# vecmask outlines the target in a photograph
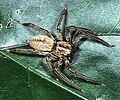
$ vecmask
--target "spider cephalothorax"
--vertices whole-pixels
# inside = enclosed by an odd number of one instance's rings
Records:
[[[46,59],[49,71],[55,76],[65,82],[72,87],[82,92],[85,92],[80,87],[70,80],[69,79],[68,77],[64,75],[63,70],[66,69],[74,76],[79,78],[83,80],[92,84],[98,85],[105,86],[104,84],[98,82],[91,79],[83,74],[79,73],[75,71],[70,68],[70,64],[72,61],[76,52],[77,51],[80,44],[80,42],[84,42],[85,40],[89,39],[93,41],[108,47],[114,47],[103,40],[99,38],[89,29],[84,28],[75,26],[66,26],[66,22],[67,10],[67,6],[65,6],[60,15],[58,19],[56,27],[58,36],[57,34],[56,38],[54,38],[50,32],[34,24],[30,23],[21,23],[19,20],[18,22],[24,26],[29,27],[30,29],[30,27],[40,32],[44,32],[45,34],[46,35],[41,35],[33,36],[32,38],[28,39],[24,46],[22,48],[20,47],[19,46],[15,48],[7,48],[3,49],[2,47],[2,50],[6,50],[12,53],[16,53],[34,55],[41,55],[45,56],[45,60]],[[63,29],[60,28],[61,24],[61,23],[63,20],[63,18],[65,23]],[[29,48],[23,48],[26,44],[29,46],[31,47]],[[77,41],[76,39],[77,37]]]
[[[58,41],[54,51],[53,50],[53,54],[54,54],[59,57],[62,57],[70,55],[72,50],[71,44],[67,42],[62,41]]]

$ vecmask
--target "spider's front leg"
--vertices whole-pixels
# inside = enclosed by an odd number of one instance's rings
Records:
[[[70,80],[69,79],[68,77],[64,75],[62,71],[64,69],[61,69],[61,67],[63,64],[63,60],[61,58],[58,62],[57,60],[52,67],[54,75],[56,75],[56,77],[57,77],[66,83],[70,86],[80,91],[81,92],[85,93],[86,92],[82,89],[80,87]]]
[[[81,73],[79,73],[76,71],[70,68],[70,64],[68,60],[67,61],[67,57],[65,60],[65,64],[66,68],[73,76],[83,80],[87,82],[95,85],[99,85],[105,87],[106,85],[97,81],[93,80],[85,75]]]
[[[58,57],[57,57],[51,53],[47,53],[49,54],[45,55],[45,57],[47,64],[48,69],[51,75],[53,75],[56,79],[56,76],[53,71],[53,67],[54,61],[55,63],[58,59]]]
[[[58,37],[57,35],[58,39],[63,40],[64,38],[64,33],[67,22],[67,17],[68,9],[66,4],[63,10],[62,10],[59,16],[56,26]],[[64,24],[62,29],[61,30],[61,25],[63,18],[64,20]]]
[[[98,38],[96,34],[95,34],[89,29],[84,28],[80,27],[73,26],[69,26],[65,28],[67,29],[65,30],[70,30],[72,27],[75,31],[75,32],[71,37],[72,42],[74,43],[74,42],[77,36],[78,37],[79,36],[85,39],[85,40],[88,39],[92,40],[93,41],[108,47],[112,47],[116,45],[111,45],[102,39],[100,39],[99,36]]]

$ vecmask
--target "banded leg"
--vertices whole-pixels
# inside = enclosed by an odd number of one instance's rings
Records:
[[[28,45],[27,42],[21,44],[15,45],[4,47],[0,47],[0,50],[4,50],[2,51],[8,50],[13,48],[17,48],[27,46]]]
[[[51,75],[53,75],[56,79],[56,76],[53,71],[53,62],[54,64],[53,59],[55,61],[59,60],[57,58],[59,57],[54,56],[54,55],[50,53],[46,55],[45,56],[45,57],[47,64],[48,69]]]
[[[73,42],[77,36],[76,37],[76,32],[78,27],[74,26],[67,26],[65,29],[66,40],[69,42],[73,43]],[[88,32],[92,33],[93,32],[89,29],[84,28],[80,27],[78,28],[81,28],[87,31]],[[84,42],[85,40],[86,42],[87,38],[82,38],[84,37],[80,38],[80,41]],[[95,35],[96,35],[96,34],[95,33]]]
[[[62,10],[57,22],[56,27],[58,35],[58,39],[63,40],[64,36],[64,32],[67,22],[67,15],[68,11],[67,13],[68,9],[66,4],[63,10]],[[61,25],[63,18],[64,20],[63,30],[62,31],[60,25]]]
[[[105,86],[105,84],[99,82],[91,79],[85,75],[81,73],[79,73],[74,70],[70,68],[70,63],[69,62],[65,57],[65,66],[68,71],[73,75],[78,78],[90,83],[96,85]]]
[[[105,87],[106,85],[97,81],[91,79],[85,75],[81,73],[79,73],[72,69],[68,67],[69,68],[67,68],[70,73],[76,77],[81,79],[87,82],[95,85],[99,85]]]
[[[70,68],[70,66],[69,59],[68,61],[66,57],[65,59],[65,68],[73,75],[75,76],[73,77],[76,77],[90,83],[96,85],[104,86],[105,88],[105,84],[99,82],[91,79],[85,75],[81,73],[79,73],[74,70]]]
[[[58,77],[60,79],[72,87],[80,91],[81,92],[85,93],[86,92],[73,82],[68,79],[60,70],[59,68],[54,68],[54,72]]]
[[[70,28],[71,27],[76,29],[75,35],[74,33],[73,36],[71,36],[73,42],[77,36],[81,36],[82,38],[86,38],[101,44],[108,47],[112,47],[115,45],[111,45],[105,41],[97,37],[96,34],[94,34],[91,30],[84,28],[74,26],[70,26],[66,28]]]
[[[11,48],[3,50],[11,53],[19,54],[30,55],[39,55],[44,56],[49,53],[47,52],[40,52],[31,48],[27,49],[29,48],[22,48],[18,47],[20,48]]]
[[[54,70],[53,70],[56,76],[60,79],[66,83],[70,86],[80,91],[81,92],[85,93],[86,92],[77,85],[75,83],[68,79],[69,78],[65,76],[62,72],[60,68],[61,66],[60,61],[59,61],[55,62],[55,64],[53,66]]]
[[[16,21],[19,23],[23,25],[24,26],[35,29],[37,31],[45,33],[47,36],[53,39],[53,37],[48,30],[47,30],[36,25],[32,23],[21,23],[20,21]]]
[[[90,33],[85,31],[86,30],[81,29],[83,30],[79,29],[78,31],[78,35],[79,33],[83,33],[79,35],[85,35],[82,37],[86,36],[85,37],[90,39],[105,46],[108,47],[114,47],[116,45],[111,45],[102,39],[99,38],[93,34]]]

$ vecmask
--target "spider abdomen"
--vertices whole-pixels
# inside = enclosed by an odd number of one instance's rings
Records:
[[[35,36],[30,39],[27,41],[30,46],[34,49],[40,51],[52,51],[52,49],[54,45],[54,40],[53,39],[48,37],[49,36],[39,35],[37,36]]]

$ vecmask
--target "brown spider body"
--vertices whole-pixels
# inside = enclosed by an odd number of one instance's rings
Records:
[[[53,54],[54,54],[59,57],[69,56],[71,54],[72,48],[71,44],[67,42],[63,41],[58,41],[54,51],[53,50]]]
[[[103,84],[93,80],[90,78],[79,72],[77,72],[69,67],[71,67],[71,63],[77,50],[79,50],[78,47],[80,46],[79,42],[83,42],[88,39],[103,45],[109,47],[113,47],[113,45],[111,45],[98,37],[89,29],[84,28],[75,26],[66,26],[66,24],[64,26],[62,30],[60,26],[64,18],[64,22],[66,23],[66,19],[65,21],[67,14],[67,6],[65,6],[61,13],[57,22],[56,29],[57,29],[57,33],[58,35],[54,39],[51,33],[50,35],[50,32],[34,24],[30,23],[22,23],[18,21],[16,22],[18,22],[24,26],[32,28],[40,32],[42,31],[46,35],[40,35],[34,36],[30,39],[28,39],[24,46],[21,48],[20,46],[16,46],[16,48],[10,48],[8,47],[6,51],[8,51],[12,53],[26,54],[33,55],[44,55],[47,62],[48,68],[49,70],[52,74],[53,75],[65,82],[70,86],[82,92],[84,92],[84,90],[82,89],[68,78],[63,72],[64,69],[67,69],[71,75],[72,74],[75,77],[79,78],[89,83],[97,85],[104,86]],[[31,47],[29,48],[22,48],[27,45]],[[76,41],[76,38],[80,39],[78,40],[80,41]],[[71,33],[71,30],[75,30],[73,31]],[[4,50],[3,48],[0,50]],[[62,31],[63,29],[63,33]]]
[[[47,36],[41,35],[37,35],[39,36],[35,36],[30,39],[28,39],[27,43],[34,49],[38,51],[39,52],[46,52],[50,53],[48,52],[53,51],[53,54],[59,57],[67,56],[70,55],[71,51],[72,48],[70,43],[63,41],[58,41],[56,44],[56,46],[53,39]]]
[[[52,49],[54,45],[54,40],[47,36],[41,35],[37,35],[39,36],[35,36],[28,40],[27,42],[30,46],[36,50],[41,51],[39,52],[43,52],[46,51],[44,52],[48,51],[52,51]]]

